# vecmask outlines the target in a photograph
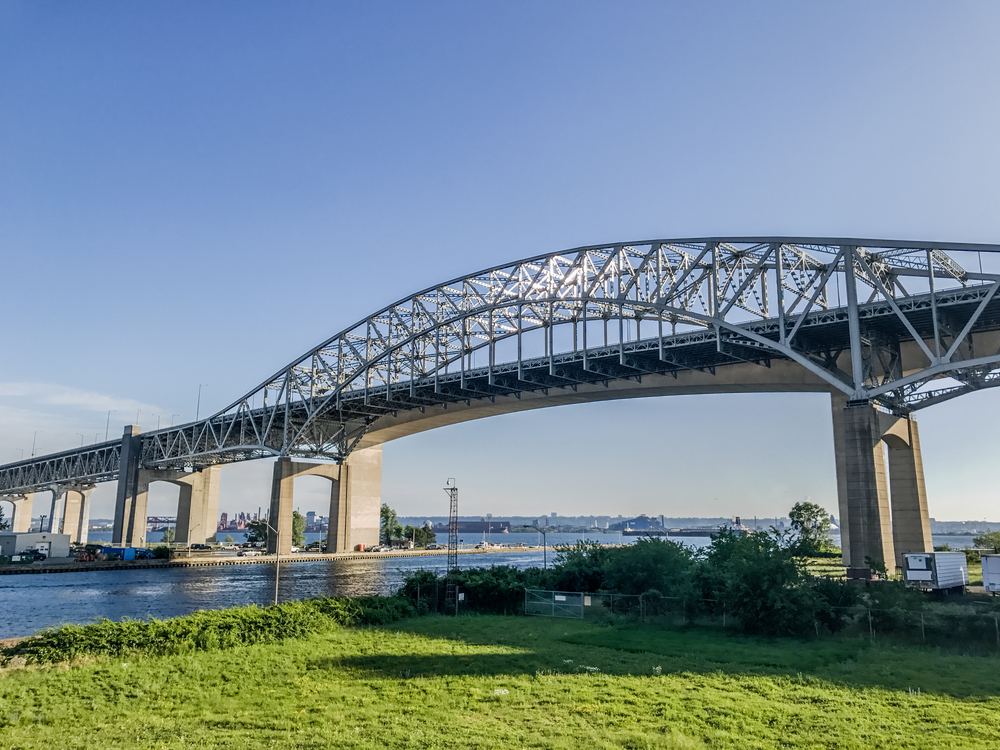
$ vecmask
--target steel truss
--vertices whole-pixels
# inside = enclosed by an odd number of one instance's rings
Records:
[[[1000,260],[1000,246],[809,238],[709,238],[608,244],[537,256],[489,269],[422,290],[362,320],[320,344],[220,412],[202,421],[143,434],[141,462],[145,467],[195,467],[279,455],[344,460],[380,417],[402,411],[542,391],[694,369],[714,373],[718,367],[746,362],[767,366],[773,358],[793,360],[853,400],[867,400],[901,415],[1000,382],[1000,350],[976,345],[979,334],[1000,330],[999,274],[969,271],[958,261],[985,256]],[[0,468],[0,489],[34,486],[40,459]],[[24,479],[7,475],[20,465]]]

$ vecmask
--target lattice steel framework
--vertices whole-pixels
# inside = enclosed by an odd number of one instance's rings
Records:
[[[871,401],[902,414],[1000,382],[1000,352],[986,332],[1000,331],[1000,246],[862,240],[773,237],[660,240],[592,246],[538,256],[488,269],[422,290],[362,320],[320,344],[219,413],[198,422],[142,435],[142,464],[148,467],[202,466],[277,455],[344,460],[379,417],[400,411],[548,389],[695,369],[707,371],[740,361],[768,365],[772,359],[791,359],[852,399]],[[0,468],[0,493],[36,483],[26,474],[18,480],[12,471],[42,472],[38,459]],[[101,473],[88,467],[88,479]]]

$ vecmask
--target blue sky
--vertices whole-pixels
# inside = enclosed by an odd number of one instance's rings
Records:
[[[223,407],[317,342],[419,287],[522,256],[606,241],[676,236],[777,234],[998,242],[999,6],[987,2],[693,3],[307,3],[0,2],[0,248],[4,271],[4,319],[0,332],[0,461],[62,449],[103,436],[109,408],[113,435],[138,416],[144,428],[192,419],[201,382],[203,414]],[[835,509],[831,425],[822,396],[697,397],[563,407],[456,426],[390,443],[385,448],[384,497],[403,514],[443,513],[443,478],[460,478],[464,513],[647,513],[762,516],[780,513],[805,495]],[[988,391],[919,414],[931,511],[936,518],[997,518],[988,465],[999,446],[988,416],[1000,397]],[[260,463],[224,470],[222,508],[231,511],[266,503],[270,468]],[[304,481],[298,496],[301,509],[322,509],[321,493]],[[172,489],[158,488],[152,510],[171,514]],[[111,487],[96,494],[96,515],[111,514]]]

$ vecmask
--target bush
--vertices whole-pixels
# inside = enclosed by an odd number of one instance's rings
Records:
[[[724,530],[713,538],[706,554],[706,561],[715,571],[713,576],[717,587],[714,595],[746,632],[765,635],[801,635],[812,631],[817,599],[791,549],[780,547],[778,541],[763,531],[740,535]]]
[[[365,597],[356,599],[318,598],[259,608],[253,605],[222,610],[204,610],[184,617],[150,621],[126,620],[118,623],[105,619],[90,625],[68,625],[47,630],[0,653],[2,658],[20,655],[32,662],[60,662],[84,655],[115,656],[136,653],[155,655],[220,649],[243,645],[263,644],[304,637],[340,626],[382,624],[413,615],[413,608],[399,597]]]

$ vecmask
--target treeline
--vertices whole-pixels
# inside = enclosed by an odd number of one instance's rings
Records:
[[[518,569],[507,566],[461,570],[456,575],[465,609],[494,614],[514,614],[524,612],[525,588],[640,596],[655,609],[679,612],[692,621],[704,616],[726,616],[745,632],[766,635],[800,635],[814,633],[818,627],[836,634],[857,614],[851,609],[863,604],[878,610],[919,607],[920,596],[893,582],[880,582],[875,586],[866,586],[844,580],[808,575],[799,544],[779,535],[757,532],[738,535],[724,530],[703,550],[695,551],[674,541],[651,538],[621,547],[605,547],[595,542],[560,548],[551,569]],[[400,593],[420,611],[441,611],[446,579],[429,571],[418,571],[407,576]]]

